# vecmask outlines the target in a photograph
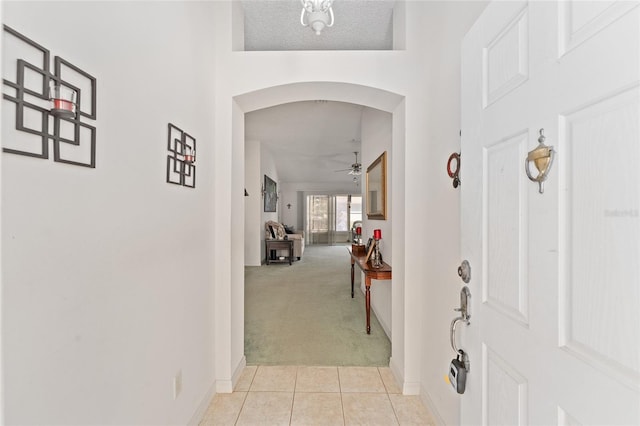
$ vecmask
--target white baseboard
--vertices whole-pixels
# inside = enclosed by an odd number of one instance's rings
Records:
[[[189,426],[198,426],[202,420],[214,396],[215,396],[216,383],[215,381],[210,387],[201,401],[196,410],[196,411],[188,423]]]
[[[382,320],[382,318],[378,313],[376,309],[374,304],[372,302],[371,307],[371,309],[373,312],[384,331],[390,341],[392,340],[391,335],[391,330],[387,323],[386,322]]]
[[[422,401],[427,408],[435,422],[436,426],[445,426],[445,423],[429,394],[424,387],[421,386],[420,397]]]
[[[389,362],[389,366],[394,377],[397,383],[401,384],[402,391],[403,395],[420,395],[421,386],[419,382],[405,382],[404,375],[402,369],[398,366],[393,357],[391,357]]]
[[[392,356],[391,355],[389,362],[389,368],[390,368],[397,383],[401,383],[400,384],[404,382],[404,377],[402,373],[402,371],[395,361],[394,357]]]
[[[371,310],[380,324],[390,341],[392,341],[391,331],[391,327],[382,319],[383,317],[379,315],[376,308],[375,303],[371,302]],[[361,283],[360,288],[361,291],[364,296],[366,293],[366,287],[364,283]]]
[[[233,389],[233,384],[232,380],[217,380],[216,383],[216,393],[232,393]]]
[[[406,382],[406,380],[403,384],[403,395],[418,395],[420,394],[421,384],[418,382]]]
[[[238,381],[242,372],[246,365],[246,357],[243,355],[235,369],[230,380],[216,380],[216,393],[232,393],[234,388]]]
[[[190,426],[198,426],[211,402],[216,393],[232,393],[232,392],[240,377],[246,365],[246,358],[244,355],[240,361],[233,374],[231,380],[216,380],[211,386],[198,406],[198,407],[188,424]]]
[[[396,383],[401,384],[404,382],[404,378],[401,370],[395,361],[393,357],[390,357],[389,362],[389,367],[396,381]]]
[[[232,385],[233,383],[232,390],[233,390],[238,382],[243,371],[246,366],[246,357],[243,355],[238,364],[233,374],[232,379]]]

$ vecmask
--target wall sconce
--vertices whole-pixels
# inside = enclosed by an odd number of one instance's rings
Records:
[[[185,146],[185,148],[184,161],[189,164],[191,164],[195,163],[196,156],[195,155],[195,150],[188,146]]]
[[[246,189],[245,187],[244,191],[244,195],[245,197],[249,196],[249,194]]]
[[[51,108],[50,112],[53,116],[68,118],[74,118],[76,114],[77,98],[77,93],[74,89],[58,84],[50,85],[50,94]]]
[[[6,44],[13,47],[3,52],[2,101],[15,105],[15,132],[28,132],[34,143],[20,143],[21,138],[7,137],[3,134],[2,152],[42,159],[49,159],[52,153],[54,162],[92,168],[96,168],[96,128],[92,124],[97,118],[96,112],[97,100],[96,78],[59,56],[54,56],[51,64],[51,51],[8,26],[2,25],[2,35]],[[22,52],[28,53],[28,60],[20,57]]]
[[[167,156],[166,175],[166,179],[167,183],[175,184],[191,188],[195,188],[196,178],[196,167],[194,164],[196,160],[196,139],[181,129],[169,122],[168,127],[168,135],[167,148],[170,154]]]
[[[291,205],[289,202],[287,205],[288,210],[289,209],[291,209]]]

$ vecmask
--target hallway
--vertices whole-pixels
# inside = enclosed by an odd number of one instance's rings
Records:
[[[402,394],[388,367],[316,367],[294,366],[246,366],[233,393],[215,395],[201,422],[200,426],[225,425],[388,425],[430,425],[435,423],[418,396],[406,396]]]
[[[388,366],[391,353],[391,343],[377,316],[375,303],[383,303],[382,297],[373,297],[374,309],[371,316],[372,334],[366,334],[366,315],[364,293],[359,289],[360,275],[356,276],[357,290],[354,298],[350,297],[350,264],[347,246],[343,244],[334,246],[312,245],[306,248],[302,259],[291,265],[264,265],[257,267],[245,267],[245,341],[244,351],[248,365],[303,365],[326,366]],[[375,281],[374,292],[384,286],[390,286],[389,282]]]

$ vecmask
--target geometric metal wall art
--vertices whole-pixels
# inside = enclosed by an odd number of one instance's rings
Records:
[[[167,173],[166,178],[168,183],[175,184],[191,188],[195,188],[196,178],[196,170],[195,166],[196,154],[196,139],[169,122],[168,127],[168,147],[169,154],[167,157]]]
[[[96,120],[96,78],[60,57],[55,55],[52,72],[49,50],[4,24],[2,57],[6,75],[3,76],[3,100],[15,104],[15,108],[3,108],[3,119],[14,120],[16,132],[10,137],[3,137],[3,152],[45,159],[50,157],[50,142],[53,148],[53,160],[57,162],[93,168],[96,164],[96,128],[85,121]],[[73,103],[52,98],[55,88],[59,91],[73,94]]]

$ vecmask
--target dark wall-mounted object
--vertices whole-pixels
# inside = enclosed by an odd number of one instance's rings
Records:
[[[169,183],[175,184],[191,188],[195,188],[196,180],[196,170],[195,166],[196,154],[196,139],[171,123],[168,123],[168,148],[166,180]]]
[[[275,181],[274,181],[266,175],[264,175],[264,191],[263,189],[264,197],[264,212],[276,212],[277,200],[277,185]]]
[[[461,162],[461,153],[452,153],[449,158],[447,164],[447,172],[449,176],[452,180],[453,187],[456,188],[461,184],[459,177],[460,168]],[[452,166],[455,161],[455,168]]]
[[[33,135],[38,143],[8,140],[3,141],[3,152],[45,159],[49,158],[49,140],[53,142],[53,160],[57,162],[93,168],[96,164],[96,128],[86,123],[86,120],[96,120],[96,78],[58,56],[54,56],[54,68],[52,73],[50,67],[50,52],[42,46],[13,29],[4,25],[3,49],[7,50],[9,46],[24,51],[31,57],[36,55],[42,59],[36,64],[18,58],[16,53],[16,70],[15,81],[3,77],[3,99],[15,104],[15,123],[16,130]],[[72,108],[67,111],[61,111],[60,106],[50,95],[50,90],[54,86],[74,93]],[[7,57],[12,58],[8,52]]]

